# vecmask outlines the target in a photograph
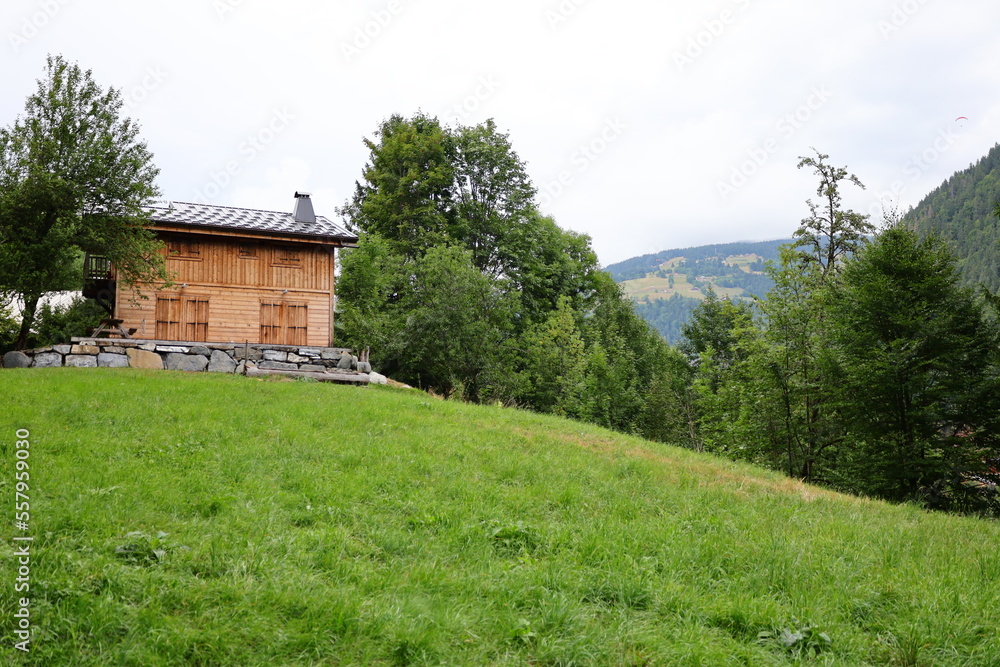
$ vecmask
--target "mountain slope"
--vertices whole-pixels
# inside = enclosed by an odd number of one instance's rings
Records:
[[[710,287],[720,296],[734,298],[746,298],[765,295],[774,282],[763,271],[765,262],[778,260],[780,246],[789,243],[790,239],[771,241],[718,244],[679,249],[671,249],[630,259],[605,268],[633,301],[638,314],[658,330],[669,343],[679,342],[682,327]]]
[[[1000,577],[1000,524],[842,496],[757,469],[576,423],[517,410],[440,401],[414,391],[249,380],[241,377],[102,369],[0,370],[3,485],[13,498],[14,430],[29,429],[32,560],[30,599],[34,643],[19,665],[179,664],[300,665],[335,664],[550,664],[793,665],[820,651],[826,664],[1000,664],[1000,610],[995,603]],[[5,637],[12,636],[15,597],[0,596]],[[2,562],[13,563],[13,542],[5,539]]]
[[[995,206],[1000,200],[1000,143],[988,152],[988,154],[965,170],[956,173],[928,195],[912,210],[903,219],[923,232],[935,232],[947,240],[959,256],[963,279],[971,285],[984,285],[994,293],[1000,290],[1000,221],[995,214]]]

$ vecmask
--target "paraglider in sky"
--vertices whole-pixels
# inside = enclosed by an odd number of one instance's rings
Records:
[[[964,116],[959,116],[955,121],[958,125],[960,128],[964,128],[968,121],[968,118]]]

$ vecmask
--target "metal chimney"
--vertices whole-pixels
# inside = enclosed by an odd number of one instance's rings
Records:
[[[311,193],[301,192],[295,192],[295,204],[293,213],[294,221],[302,223],[316,223],[316,218],[311,200]]]

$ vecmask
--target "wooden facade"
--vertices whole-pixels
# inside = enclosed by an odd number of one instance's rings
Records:
[[[142,285],[136,290],[118,289],[115,300],[115,318],[122,320],[125,329],[135,329],[134,338],[191,342],[258,343],[329,347],[334,346],[335,250],[339,247],[354,245],[355,238],[310,236],[246,229],[223,229],[215,227],[174,224],[155,219],[153,229],[164,243],[167,269],[174,285]]]

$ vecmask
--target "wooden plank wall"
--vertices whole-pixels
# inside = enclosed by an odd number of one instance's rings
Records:
[[[175,282],[192,284],[279,288],[330,291],[332,278],[331,253],[327,248],[315,245],[282,243],[254,243],[242,240],[213,237],[197,237],[198,259],[187,257],[168,257],[167,270],[176,275]],[[255,257],[240,256],[242,246],[257,252]],[[293,258],[285,249],[293,249],[296,253]],[[191,247],[189,242],[180,246],[183,250]],[[175,237],[167,236],[168,244]]]
[[[123,327],[136,329],[135,337],[153,339],[156,333],[156,295],[209,300],[207,340],[213,342],[260,342],[261,303],[305,304],[307,308],[307,346],[326,346],[331,344],[331,293],[333,278],[333,254],[326,246],[256,243],[257,258],[240,257],[240,249],[245,240],[197,237],[197,259],[181,257],[168,258],[167,267],[177,285],[157,292],[152,285],[140,286],[147,299],[136,300],[132,291],[119,289],[115,315],[124,321]],[[289,260],[298,257],[298,266],[280,266],[281,259]],[[190,256],[193,248],[180,245],[181,252]],[[294,248],[298,252],[289,255],[288,248]]]

